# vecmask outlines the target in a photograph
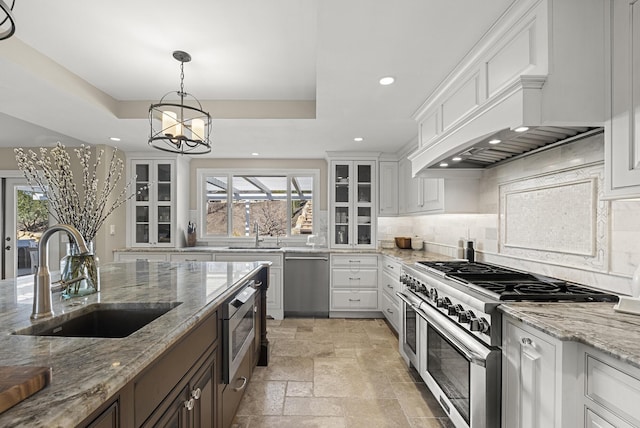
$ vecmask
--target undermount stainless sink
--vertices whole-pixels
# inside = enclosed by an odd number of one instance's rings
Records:
[[[259,247],[253,246],[229,246],[228,249],[233,249],[254,250],[258,250],[262,249],[263,250],[271,250],[280,249],[283,247],[281,246],[257,246]]]
[[[126,337],[150,323],[167,312],[181,304],[181,302],[172,302],[164,303],[159,302],[155,303],[100,303],[92,304],[67,314],[62,314],[43,322],[14,332],[15,335],[74,337],[109,338],[121,338]]]

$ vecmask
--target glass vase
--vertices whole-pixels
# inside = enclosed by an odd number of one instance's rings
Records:
[[[95,293],[100,291],[100,274],[98,257],[94,254],[93,241],[86,246],[89,250],[89,254],[80,254],[78,246],[74,243],[67,244],[67,254],[61,259],[61,283],[63,287],[62,294],[63,298],[71,298]]]

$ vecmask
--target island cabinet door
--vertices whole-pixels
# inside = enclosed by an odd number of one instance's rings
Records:
[[[190,412],[192,427],[213,427],[214,425],[217,403],[216,399],[217,381],[216,375],[218,368],[214,352],[206,361],[190,383],[189,400],[193,399],[194,406]]]
[[[186,428],[213,427],[216,413],[215,385],[216,381],[216,356],[215,349],[199,367],[188,381],[187,385],[174,390],[161,404],[145,423],[143,427],[175,427]]]

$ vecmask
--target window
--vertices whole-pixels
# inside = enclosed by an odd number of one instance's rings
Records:
[[[255,227],[257,223],[260,236],[291,237],[312,234],[314,229],[313,217],[314,197],[317,193],[319,170],[299,170],[285,171],[265,170],[227,171],[216,169],[198,169],[199,189],[202,236],[211,238],[242,237],[255,237]]]

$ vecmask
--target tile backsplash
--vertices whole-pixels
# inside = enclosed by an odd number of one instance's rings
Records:
[[[480,185],[480,214],[442,214],[417,216],[383,217],[378,219],[378,239],[390,239],[396,236],[420,236],[428,250],[452,257],[461,257],[464,240],[473,239],[477,252],[477,260],[500,264],[582,283],[619,294],[630,294],[630,278],[640,261],[640,200],[610,201],[602,199],[604,169],[603,134],[579,141],[485,170]]]

